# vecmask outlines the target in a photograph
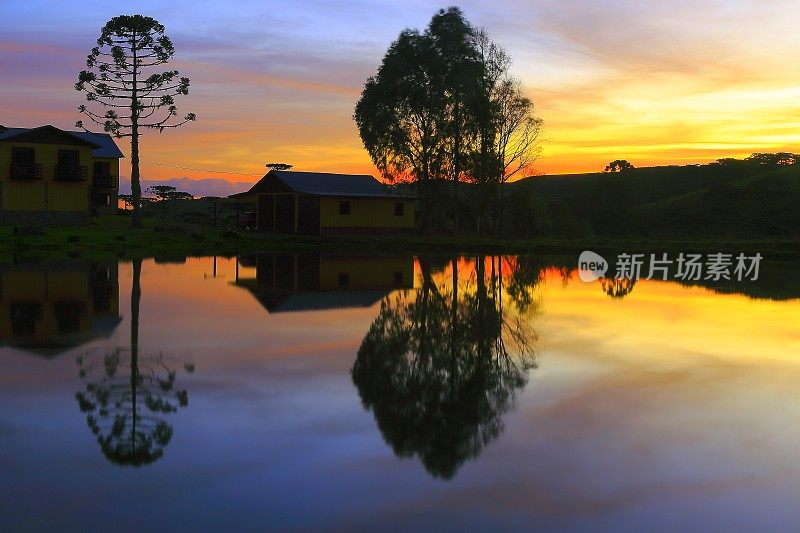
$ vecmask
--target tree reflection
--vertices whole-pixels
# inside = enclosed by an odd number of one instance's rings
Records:
[[[608,277],[600,278],[601,288],[610,297],[619,299],[623,298],[632,292],[636,283],[635,279],[630,278]]]
[[[163,456],[165,447],[171,440],[173,433],[172,427],[163,419],[163,415],[175,412],[181,407],[188,405],[188,391],[176,388],[176,373],[173,367],[177,362],[160,353],[140,357],[138,343],[141,260],[134,260],[131,301],[131,336],[130,349],[119,348],[98,358],[79,358],[80,376],[84,379],[98,373],[97,379],[87,382],[85,390],[75,393],[81,412],[86,413],[88,427],[96,436],[102,452],[109,461],[119,465],[137,467],[153,463]],[[185,364],[184,369],[188,372],[193,372],[193,365]]]
[[[418,456],[428,472],[437,477],[451,479],[466,460],[474,457],[503,431],[502,415],[513,405],[517,392],[527,384],[528,370],[534,366],[532,346],[535,335],[525,317],[504,312],[502,300],[502,278],[495,268],[495,259],[491,259],[491,271],[488,282],[485,258],[478,258],[475,269],[463,291],[460,286],[457,260],[452,261],[452,288],[437,285],[433,278],[430,262],[421,258],[422,286],[412,298],[407,295],[389,296],[382,301],[380,312],[362,342],[350,374],[365,408],[373,411],[379,429],[396,454],[403,457]]]

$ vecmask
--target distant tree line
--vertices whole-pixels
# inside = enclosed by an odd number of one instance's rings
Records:
[[[375,165],[387,181],[415,183],[420,199],[420,224],[423,232],[442,228],[437,219],[456,232],[460,230],[461,183],[472,183],[481,190],[468,198],[470,211],[476,215],[478,232],[482,234],[500,234],[503,216],[505,183],[529,169],[538,155],[538,143],[542,121],[535,116],[533,103],[525,94],[521,83],[510,74],[510,58],[504,50],[490,39],[484,30],[472,26],[457,7],[436,12],[425,31],[405,29],[389,47],[375,76],[368,79],[355,109],[354,116],[361,138]],[[452,193],[449,216],[442,217],[441,212],[447,208],[442,202],[442,182],[449,182]]]

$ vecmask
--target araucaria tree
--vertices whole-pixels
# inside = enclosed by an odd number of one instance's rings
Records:
[[[510,62],[506,53],[488,38],[483,30],[473,27],[458,8],[452,7],[436,13],[424,32],[404,30],[386,53],[377,74],[367,80],[354,114],[362,140],[374,163],[388,181],[409,181],[415,183],[419,192],[422,230],[431,230],[434,207],[443,203],[432,197],[445,191],[437,182],[452,181],[454,206],[451,227],[459,231],[459,184],[466,181],[484,185],[473,200],[472,211],[477,213],[480,228],[486,213],[490,208],[495,220],[501,213],[503,183],[528,170],[536,158],[541,120],[535,117],[532,101],[525,96],[521,84],[509,74]]]
[[[81,105],[78,110],[96,124],[102,125],[105,131],[119,138],[131,137],[131,181],[134,227],[141,227],[141,190],[139,164],[139,142],[140,128],[154,129],[160,132],[167,128],[174,128],[196,119],[192,112],[179,117],[175,97],[189,93],[189,78],[180,76],[178,70],[163,70],[163,66],[172,58],[175,50],[170,38],[164,34],[164,26],[152,18],[139,15],[125,15],[111,18],[101,30],[101,34],[87,59],[87,70],[80,72],[75,89],[86,93],[87,104]],[[75,126],[85,129],[83,121],[78,121]]]

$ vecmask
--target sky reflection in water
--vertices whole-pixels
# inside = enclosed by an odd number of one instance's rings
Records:
[[[3,364],[0,411],[0,523],[15,527],[89,527],[113,523],[130,530],[153,525],[208,529],[233,525],[244,529],[377,526],[388,521],[398,527],[554,527],[633,528],[648,523],[665,530],[680,526],[785,528],[800,521],[800,469],[792,458],[799,444],[800,302],[783,272],[758,286],[727,288],[728,294],[672,283],[639,281],[624,298],[609,298],[599,283],[583,284],[557,261],[526,258],[448,258],[301,256],[287,255],[143,262],[137,344],[131,344],[132,263],[0,267],[0,354]],[[107,388],[124,399],[102,403]],[[736,291],[774,297],[753,299]]]

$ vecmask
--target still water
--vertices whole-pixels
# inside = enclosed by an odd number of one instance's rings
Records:
[[[5,529],[215,530],[220,529],[451,529],[529,528],[614,530],[737,529],[788,530],[800,528],[800,283],[794,265],[765,265],[761,281],[733,285],[704,286],[645,280],[623,287],[581,282],[569,265],[575,258],[359,256],[269,254],[234,258],[197,258],[110,263],[0,265],[0,525]]]

